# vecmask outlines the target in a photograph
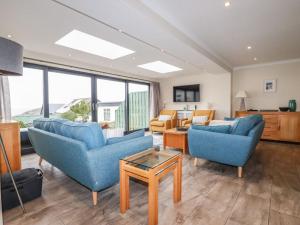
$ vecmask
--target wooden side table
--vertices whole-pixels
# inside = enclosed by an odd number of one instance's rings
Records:
[[[176,128],[172,128],[174,129],[169,129],[163,132],[163,144],[164,150],[168,145],[168,147],[172,147],[181,149],[183,150],[183,154],[186,154],[188,150],[188,146],[187,131],[177,131]]]
[[[174,176],[174,181],[173,200],[175,204],[181,200],[182,180],[182,156],[180,152],[176,151],[167,150],[161,151],[157,151],[153,149],[145,151],[120,160],[120,212],[125,213],[129,209],[130,205],[129,178],[131,177],[148,183],[148,225],[158,225],[158,190],[159,180],[168,173],[173,172]]]
[[[9,161],[11,165],[12,171],[16,171],[21,169],[21,157],[20,136],[20,132],[19,123],[15,121],[1,121],[0,124],[0,131],[6,150],[8,158]],[[3,174],[7,172],[7,168],[3,157],[3,154],[0,154],[1,166],[1,173]]]

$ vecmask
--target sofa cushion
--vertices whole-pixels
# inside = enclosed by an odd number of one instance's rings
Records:
[[[207,120],[208,122],[208,116],[193,116],[192,121],[193,124],[201,124],[206,122]]]
[[[207,126],[197,125],[192,125],[191,128],[192,129],[206,131],[212,132],[221,133],[229,134],[230,132],[231,126],[229,125],[212,126]]]
[[[151,124],[151,126],[155,126],[162,127],[165,125],[165,122],[161,121],[152,121]]]
[[[211,122],[210,120],[209,126],[214,126],[227,125],[234,126],[234,124],[238,121],[233,121],[219,120],[212,120]]]
[[[33,122],[33,127],[43,130],[48,132],[55,133],[55,127],[60,124],[65,122],[69,120],[64,119],[54,118],[38,118],[40,119],[35,119]]]
[[[114,144],[120,142],[126,141],[136,138],[145,136],[145,132],[143,128],[142,130],[139,130],[124,136],[120,137],[115,137],[107,139],[106,145],[107,144]]]
[[[105,145],[106,143],[102,130],[98,123],[93,122],[85,123],[72,122],[67,120],[61,119],[50,119],[44,118],[35,120],[33,124],[35,128],[41,129],[46,131],[74,139],[81,141],[85,143],[89,149],[100,147]]]
[[[171,120],[171,115],[159,115],[158,121],[164,121]]]
[[[263,120],[261,115],[252,115],[245,117],[241,118],[240,117],[233,127],[231,133],[236,135],[240,135],[247,136],[250,130],[256,126],[257,124]]]

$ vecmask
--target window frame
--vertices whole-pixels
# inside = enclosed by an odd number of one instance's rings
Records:
[[[62,73],[65,75],[71,75],[82,76],[91,78],[91,95],[92,121],[97,122],[97,107],[97,79],[103,79],[115,81],[124,82],[125,84],[125,133],[133,132],[135,130],[129,130],[129,103],[128,99],[129,95],[129,83],[132,83],[146,85],[148,86],[148,91],[149,103],[148,108],[149,118],[150,120],[150,83],[142,81],[135,80],[127,78],[117,77],[111,77],[114,76],[119,76],[111,73],[104,73],[99,74],[80,71],[76,70],[56,67],[52,66],[43,65],[32,63],[24,62],[23,67],[42,70],[43,72],[43,108],[44,106],[43,115],[44,118],[49,118],[49,72],[53,72]],[[149,130],[148,126],[145,130]]]

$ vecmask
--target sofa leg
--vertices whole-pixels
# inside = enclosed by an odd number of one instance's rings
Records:
[[[42,157],[39,157],[39,161],[38,165],[41,166],[43,159]]]
[[[239,165],[238,170],[238,177],[241,178],[242,178],[243,174],[243,167],[240,167]]]
[[[198,158],[195,158],[194,161],[194,166],[197,166]]]
[[[97,205],[98,197],[98,193],[96,192],[92,192],[93,205],[96,206]]]

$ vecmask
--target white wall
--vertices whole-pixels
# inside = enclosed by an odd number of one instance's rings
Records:
[[[296,99],[298,105],[297,109],[300,110],[300,60],[292,60],[294,61],[289,61],[266,64],[262,65],[258,65],[255,67],[241,68],[234,71],[233,76],[233,84],[232,98],[233,112],[239,109],[239,100],[234,97],[239,90],[246,90],[249,96],[246,100],[246,104],[248,109],[277,109],[281,106],[288,106],[288,101],[291,99]],[[277,79],[277,91],[274,93],[265,93],[263,89],[263,82],[267,79]]]
[[[173,77],[160,80],[161,96],[162,101],[162,105],[166,105],[166,109],[172,109],[181,110],[189,104],[190,109],[194,109],[195,104],[197,105],[197,109],[216,109],[216,119],[222,119],[226,116],[230,116],[231,106],[231,74],[212,74],[204,73],[197,75],[189,75],[177,77]],[[197,103],[173,103],[173,86],[188,85],[190,84],[200,84],[200,102],[196,104]]]

